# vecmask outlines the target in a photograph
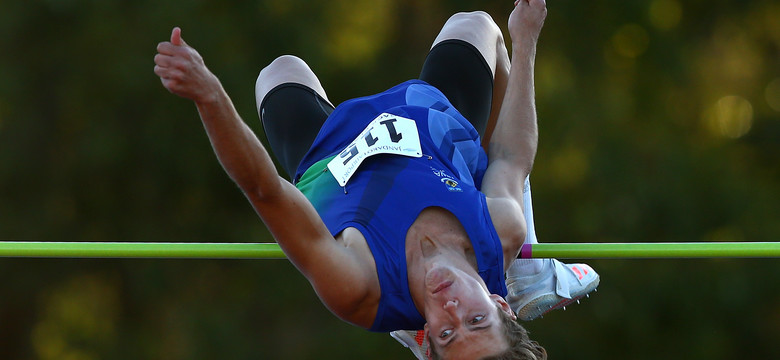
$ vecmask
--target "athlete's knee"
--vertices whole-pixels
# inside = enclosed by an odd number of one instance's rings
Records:
[[[285,76],[285,74],[298,72],[302,69],[310,70],[308,66],[303,60],[296,56],[292,55],[282,55],[273,60],[270,64],[263,68],[258,76],[258,82],[264,81],[270,78],[276,78]]]
[[[306,62],[298,57],[293,55],[283,55],[278,57],[260,71],[256,81],[255,89],[257,105],[259,107],[266,95],[274,88],[279,85],[286,83],[295,83],[304,85],[317,91],[321,96],[325,97],[324,92],[316,76]]]
[[[294,55],[281,55],[272,61],[266,68],[282,68],[297,67],[301,66],[308,67],[304,60]]]
[[[486,11],[476,10],[478,11],[463,12],[459,12],[452,15],[449,19],[466,19],[474,21],[488,21],[493,22],[492,18]]]
[[[484,11],[473,11],[471,12],[460,12],[455,14],[450,17],[445,25],[461,27],[473,29],[473,28],[484,29],[488,29],[497,33],[500,34],[500,29],[490,14]]]
[[[482,56],[493,57],[492,53],[496,51],[496,47],[503,45],[503,36],[500,28],[489,14],[483,11],[475,11],[471,12],[460,12],[453,15],[448,19],[434,43],[434,45],[441,41],[451,39],[457,39],[465,41],[472,44],[484,54]]]
[[[474,11],[472,12],[460,12],[453,15],[449,18],[434,42],[433,47],[446,40],[461,40],[474,46],[480,53],[490,67],[491,73],[495,74],[496,64],[499,57],[504,58],[506,51],[502,34],[500,28],[489,14],[483,11]]]

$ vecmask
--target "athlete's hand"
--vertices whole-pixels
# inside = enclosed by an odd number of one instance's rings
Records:
[[[510,15],[508,25],[509,32],[513,45],[513,49],[519,47],[526,50],[535,50],[536,45],[547,14],[546,4],[545,0],[516,0],[514,9]]]
[[[197,102],[205,102],[218,92],[221,86],[218,79],[206,67],[200,54],[193,48],[187,45],[181,37],[181,28],[175,27],[172,32],[170,41],[158,43],[157,49],[158,53],[154,59],[155,64],[154,73],[159,76],[164,87],[172,93]]]

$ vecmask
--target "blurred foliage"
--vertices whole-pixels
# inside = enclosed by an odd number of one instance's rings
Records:
[[[513,1],[370,0],[138,1],[31,0],[2,2],[0,23],[0,236],[3,240],[272,242],[271,237],[244,198],[218,166],[192,104],[168,94],[152,71],[156,44],[169,38],[172,26],[182,26],[185,40],[200,51],[212,71],[220,77],[243,118],[260,134],[253,94],[256,74],[277,55],[293,53],[309,61],[334,102],[382,90],[417,75],[430,43],[448,16],[457,11],[485,9],[504,27]],[[551,0],[537,56],[537,98],[541,139],[533,180],[537,232],[543,242],[780,241],[780,4],[772,0],[655,0],[592,2]],[[321,305],[306,281],[287,261],[2,259],[0,265],[0,359],[400,359],[412,356],[387,335],[369,333],[340,322]],[[691,359],[780,358],[780,282],[776,281],[780,261],[764,260],[616,260],[592,262],[602,275],[601,290],[584,304],[527,324],[534,338],[547,347],[553,359]]]

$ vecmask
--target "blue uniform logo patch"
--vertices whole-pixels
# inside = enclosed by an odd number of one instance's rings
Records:
[[[451,176],[444,171],[431,167],[431,169],[436,176],[439,177],[441,182],[446,186],[449,191],[454,192],[462,192],[462,188],[459,186],[459,182],[455,177]]]

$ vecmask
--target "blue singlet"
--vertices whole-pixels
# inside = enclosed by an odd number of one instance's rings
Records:
[[[328,118],[309,151],[302,161],[296,174],[297,186],[308,198],[334,236],[348,227],[355,227],[363,234],[374,257],[381,290],[381,299],[375,320],[370,330],[380,332],[421,329],[426,322],[413,303],[408,286],[405,240],[408,229],[426,207],[440,207],[452,213],[461,223],[469,236],[477,259],[478,271],[491,293],[506,296],[502,246],[489,214],[484,194],[479,191],[487,163],[487,156],[481,147],[478,133],[437,89],[420,80],[410,80],[377,95],[349,100],[338,106]],[[329,172],[326,164],[356,138],[367,125],[382,112],[415,120],[424,156],[417,158],[395,155],[378,155],[367,158],[343,189]]]

